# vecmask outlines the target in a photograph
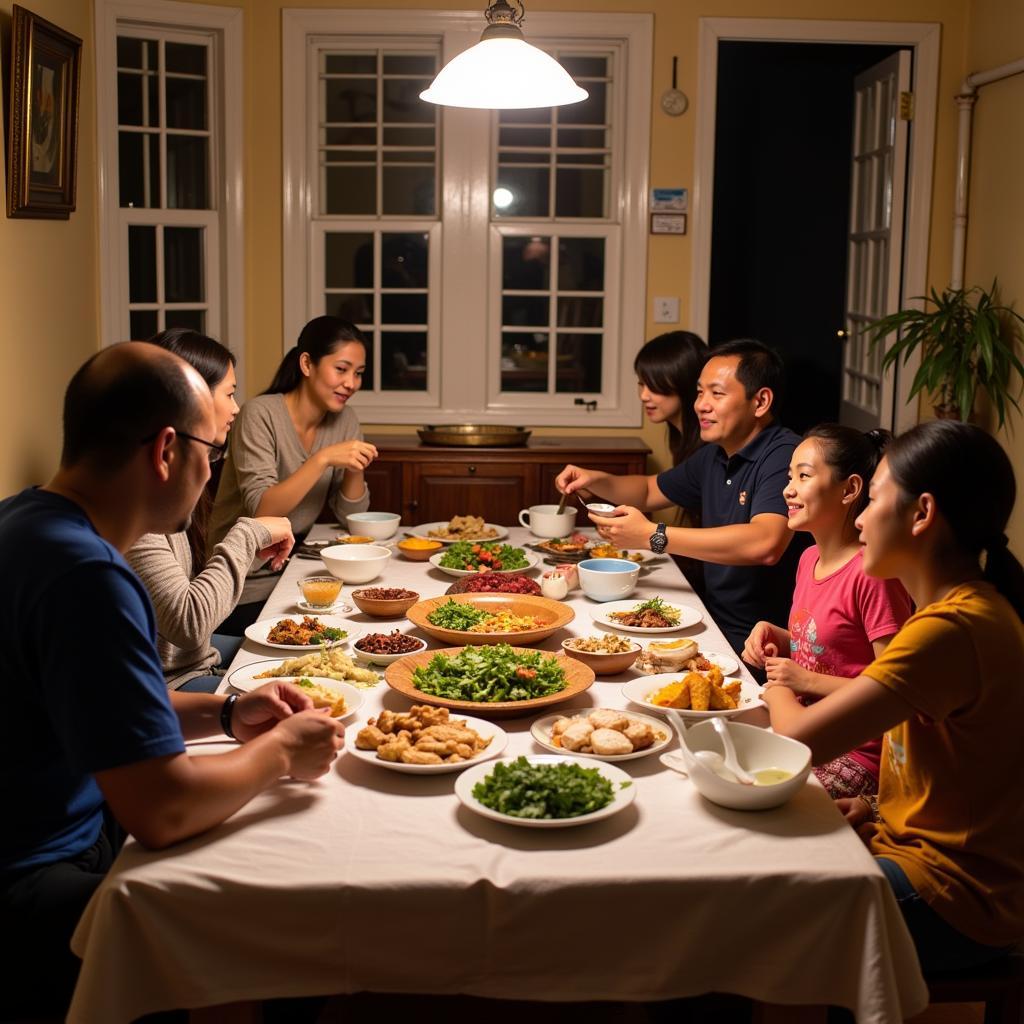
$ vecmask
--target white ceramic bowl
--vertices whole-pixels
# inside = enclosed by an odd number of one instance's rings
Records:
[[[726,780],[692,757],[684,747],[682,753],[690,779],[703,796],[714,803],[733,809],[746,810],[761,810],[779,806],[796,794],[805,784],[811,768],[811,751],[805,744],[758,727],[727,721],[740,766],[752,774],[762,769],[777,768],[792,773],[790,779],[771,785],[746,785]],[[702,749],[724,754],[723,748],[712,721],[707,720],[685,730],[686,746],[691,754]]]
[[[625,559],[593,558],[580,561],[577,567],[580,586],[586,596],[600,602],[616,601],[627,598],[634,590],[639,578],[640,566]]]
[[[376,579],[382,572],[392,552],[387,548],[375,545],[362,544],[360,545],[336,545],[325,548],[321,553],[321,557],[330,573],[348,584],[363,583]]]
[[[348,515],[346,519],[349,533],[355,536],[368,536],[376,540],[387,540],[397,532],[401,519],[399,514],[383,512],[362,512]]]

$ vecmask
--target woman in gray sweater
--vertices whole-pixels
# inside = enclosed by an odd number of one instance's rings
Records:
[[[127,552],[127,558],[147,588],[155,608],[158,633],[158,649],[169,688],[212,693],[220,681],[212,672],[215,666],[230,661],[241,642],[234,637],[214,635],[215,626],[232,612],[241,595],[247,572],[257,557],[280,567],[293,545],[293,535],[287,517],[239,518],[206,558],[207,527],[212,501],[206,492],[202,493],[187,530],[171,535],[146,534]],[[184,329],[167,329],[150,341],[175,353],[195,367],[208,384],[213,395],[219,433],[208,448],[211,463],[222,458],[229,429],[239,410],[233,398],[235,387],[234,357],[224,346],[203,335]],[[205,444],[204,440],[179,435],[185,443]]]
[[[363,440],[358,418],[348,404],[361,386],[366,363],[366,346],[362,333],[351,322],[323,315],[306,323],[295,346],[285,355],[268,390],[244,404],[232,435],[231,447],[219,485],[211,522],[210,541],[217,544],[240,516],[288,516],[297,536],[305,536],[326,503],[338,519],[370,507],[363,472],[378,454],[375,447]],[[273,566],[255,568],[248,577],[240,604],[230,619],[219,627],[221,632],[238,635],[253,621],[276,583],[277,570]]]

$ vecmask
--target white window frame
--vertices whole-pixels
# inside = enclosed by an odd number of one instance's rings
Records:
[[[627,111],[616,111],[622,187],[612,199],[607,220],[572,219],[547,221],[545,229],[558,233],[604,235],[614,228],[621,236],[615,269],[606,264],[606,283],[615,282],[621,301],[606,301],[605,324],[610,371],[596,412],[564,404],[567,396],[522,393],[488,396],[500,359],[500,329],[483,345],[480,334],[494,331],[499,314],[487,302],[493,282],[493,248],[503,232],[514,232],[523,225],[512,218],[490,221],[491,155],[483,162],[460,140],[492,137],[492,111],[443,108],[439,166],[441,177],[440,247],[431,246],[431,261],[437,247],[444,278],[431,277],[431,292],[440,287],[441,303],[430,302],[430,318],[440,313],[439,329],[427,332],[431,343],[440,346],[437,397],[413,405],[414,393],[359,395],[358,403],[362,419],[400,424],[422,423],[426,412],[436,424],[473,421],[513,425],[532,419],[555,427],[638,426],[639,417],[631,368],[634,353],[645,333],[653,16],[649,14],[567,14],[530,11],[524,26],[528,40],[556,47],[560,42],[617,44],[624,54],[616,69],[629,102]],[[282,13],[283,119],[283,352],[292,345],[304,323],[323,309],[311,300],[315,232],[309,119],[316,114],[309,64],[310,48],[333,36],[357,46],[361,38],[426,36],[441,40],[443,63],[477,42],[485,25],[479,12],[450,11],[286,9]],[[407,218],[384,219],[373,223],[384,230],[402,230]],[[480,245],[465,245],[465,237],[480,238]],[[627,266],[632,274],[627,286],[621,276]],[[359,219],[338,217],[338,227]],[[500,287],[493,302],[500,305]]]
[[[167,0],[96,0],[97,138],[100,233],[100,324],[102,344],[107,345],[129,338],[128,289],[128,225],[158,224],[165,226],[203,227],[210,265],[205,270],[207,295],[202,305],[207,308],[206,333],[233,349],[240,395],[245,395],[243,163],[243,13],[240,9]],[[212,137],[209,210],[120,208],[118,181],[118,105],[116,44],[118,35],[141,36],[154,32],[171,38],[180,32],[205,35],[211,39],[208,79]],[[162,250],[157,246],[158,286],[162,291]]]

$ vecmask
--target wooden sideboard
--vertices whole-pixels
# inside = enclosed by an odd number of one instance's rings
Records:
[[[526,446],[503,448],[462,448],[423,445],[415,435],[369,435],[365,438],[378,448],[379,458],[365,471],[373,510],[401,512],[403,525],[449,520],[456,515],[474,514],[498,525],[517,525],[519,511],[532,505],[552,503],[559,499],[553,481],[566,464],[570,463],[619,475],[646,473],[646,457],[651,451],[640,439],[617,437],[595,438],[551,436],[532,437]]]

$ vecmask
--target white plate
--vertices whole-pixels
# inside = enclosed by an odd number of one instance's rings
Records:
[[[296,678],[307,678],[327,688],[333,689],[345,697],[346,711],[340,718],[345,720],[359,710],[364,700],[364,694],[349,683],[322,677],[311,676],[299,677],[282,677],[276,677],[294,684]],[[234,678],[229,678],[229,684],[235,688],[244,692],[249,692],[271,681],[270,679]],[[277,662],[258,662],[259,671],[265,671],[267,667]],[[231,675],[235,677],[240,669]]]
[[[445,554],[444,550],[439,552],[429,558],[430,564],[444,573],[457,577],[474,576],[482,575],[478,572],[473,570],[465,570],[441,566],[440,561]],[[489,570],[498,574],[508,574],[525,572],[535,567],[539,560],[537,555],[529,551],[523,551],[528,564],[515,569]]]
[[[503,814],[481,804],[472,794],[473,787],[493,770],[494,763],[477,764],[461,774],[455,782],[455,792],[460,801],[470,810],[484,817],[508,824],[534,828],[555,828],[575,826],[600,820],[614,815],[631,804],[636,794],[636,784],[627,773],[613,765],[602,762],[589,762],[571,756],[546,754],[542,755],[525,755],[529,763],[545,763],[572,762],[589,769],[595,769],[612,783],[614,795],[612,802],[597,811],[571,818],[553,819],[537,819],[519,818]],[[622,783],[629,783],[624,789]]]
[[[275,669],[288,659],[276,658],[252,662],[235,669],[226,678],[226,683],[234,688],[245,691],[251,690],[273,678],[291,679],[296,677],[284,675],[276,675],[272,677],[258,679],[255,677],[262,673]],[[339,679],[334,682],[345,682]],[[308,678],[314,678],[310,674]],[[360,684],[364,687],[368,684]]]
[[[440,774],[456,772],[496,757],[504,750],[508,740],[507,733],[495,723],[476,718],[452,714],[452,720],[463,721],[483,737],[491,736],[491,742],[486,748],[473,758],[452,764],[447,763],[427,765],[420,765],[386,761],[378,758],[375,750],[361,750],[356,747],[356,737],[361,726],[349,726],[346,736],[346,752],[362,761],[373,764],[378,767],[411,774]]]
[[[328,608],[315,607],[308,604],[301,598],[295,605],[303,615],[331,615],[346,611],[353,611],[352,607],[342,600],[338,601]]]
[[[289,616],[281,616],[271,619],[261,620],[250,625],[244,631],[246,637],[256,643],[267,647],[289,651],[314,651],[321,649],[322,643],[302,645],[292,645],[269,642],[267,638],[270,631],[276,624]],[[328,647],[343,646],[353,639],[351,624],[346,620],[339,617],[317,613],[316,617],[324,626],[338,628],[344,630],[348,635],[341,640],[325,642]]]
[[[592,610],[592,617],[594,621],[618,630],[638,634],[661,634],[673,632],[693,626],[703,621],[703,614],[694,607],[667,601],[663,603],[680,611],[680,621],[678,625],[665,627],[637,627],[624,625],[610,618],[611,613],[631,611],[644,602],[644,598],[603,603]]]
[[[706,660],[720,669],[724,675],[728,675],[739,674],[740,666],[738,659],[730,653],[720,651],[708,650],[701,648],[700,653]]]
[[[665,749],[672,742],[672,731],[663,720],[629,711],[624,711],[630,718],[650,725],[661,738],[656,740],[650,747],[626,754],[614,755],[605,755],[575,751],[569,751],[562,747],[555,746],[550,740],[550,731],[555,721],[563,717],[578,717],[571,714],[553,714],[534,721],[531,726],[531,735],[536,742],[547,749],[565,756],[582,757],[611,763],[634,759],[657,753]],[[587,713],[592,710],[599,709],[587,709]]]
[[[363,664],[381,666],[387,666],[400,659],[409,655],[421,653],[427,646],[426,641],[418,637],[411,637],[420,645],[412,650],[397,654],[374,654],[360,650],[354,642],[352,648],[352,654],[355,660]]]
[[[650,702],[647,698],[670,683],[680,680],[687,674],[685,670],[680,672],[643,676],[632,679],[622,687],[622,694],[633,703],[647,710],[662,714],[667,710]],[[736,709],[700,711],[677,709],[677,713],[684,718],[701,719],[715,716],[729,717],[754,708],[764,706],[760,697],[761,689],[753,682],[747,679],[741,679],[740,700]]]
[[[458,539],[448,539],[429,535],[430,530],[439,530],[448,526],[448,521],[443,522],[432,522],[413,527],[406,531],[410,535],[447,544],[456,543]],[[485,523],[483,527],[496,530],[496,535],[480,539],[475,539],[471,542],[492,542],[506,539],[508,535],[508,528],[495,524]]]

